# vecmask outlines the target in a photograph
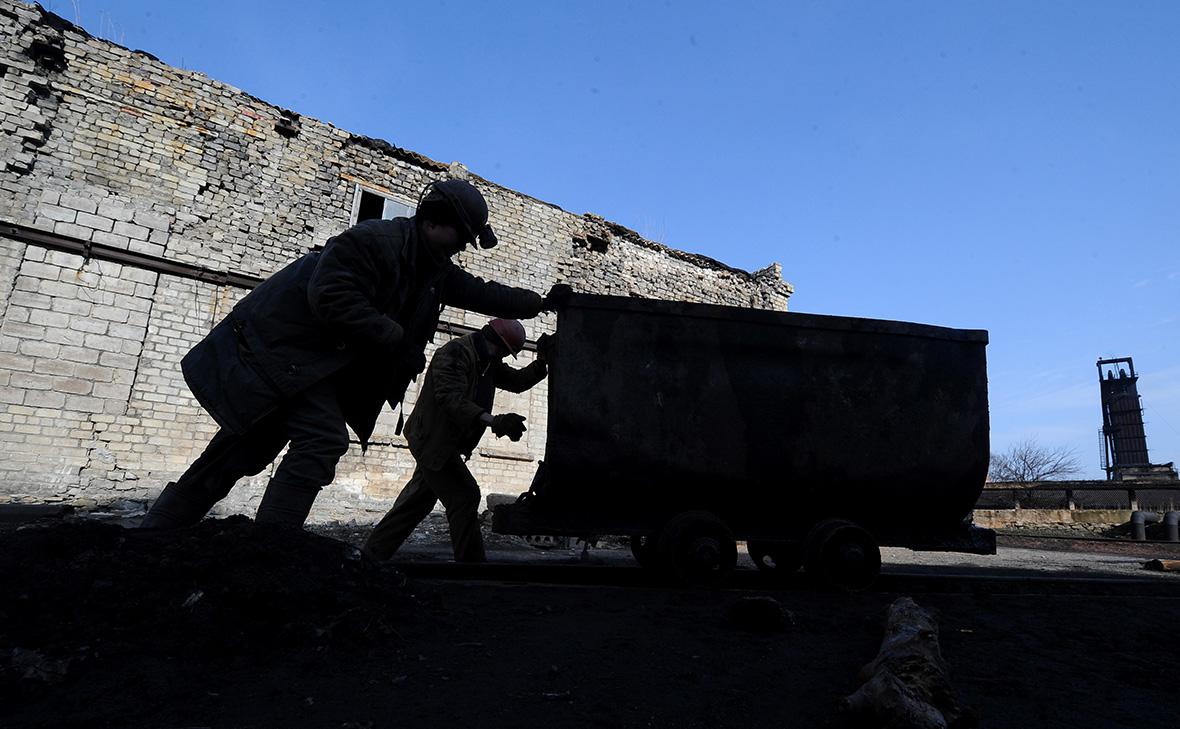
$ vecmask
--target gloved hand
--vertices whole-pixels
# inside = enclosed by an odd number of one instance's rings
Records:
[[[504,414],[495,415],[492,420],[491,427],[492,432],[498,437],[508,436],[513,441],[519,441],[525,431],[525,417],[515,413],[508,413]]]
[[[498,243],[498,239],[494,231],[490,225],[485,225],[477,239],[479,248],[486,249],[494,248]]]
[[[544,363],[548,363],[552,349],[555,345],[555,340],[553,335],[547,333],[539,336],[536,341],[536,359]]]
[[[565,306],[568,302],[570,297],[573,293],[572,288],[567,284],[559,283],[552,286],[548,293],[543,298],[541,307],[542,311],[556,311]]]

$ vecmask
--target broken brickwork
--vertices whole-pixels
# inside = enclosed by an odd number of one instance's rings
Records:
[[[350,225],[359,187],[412,207],[429,180],[465,176],[486,195],[502,245],[493,251],[461,254],[460,263],[475,274],[541,291],[560,281],[582,291],[784,309],[791,291],[776,263],[754,274],[657,244],[597,216],[574,214],[386,142],[358,136],[264,102],[238,89],[97,38],[33,4],[0,0],[0,220],[82,241],[232,274],[264,277]],[[147,266],[88,258],[85,250],[72,253],[50,250],[14,236],[0,240],[0,500],[88,503],[149,499],[199,453],[216,427],[189,395],[179,372],[179,360],[246,292],[245,288],[189,279]],[[366,454],[355,448],[341,461],[336,482],[321,495],[311,518],[369,520],[386,510],[408,476],[412,463],[387,411]],[[543,383],[528,394],[503,396],[498,404],[529,417],[529,435],[519,443],[486,439],[470,462],[485,491],[518,492],[527,488],[544,447],[547,386]],[[220,510],[250,511],[268,473],[239,486]],[[531,339],[554,327],[552,314],[527,323]],[[446,320],[478,327],[483,318],[448,310]]]

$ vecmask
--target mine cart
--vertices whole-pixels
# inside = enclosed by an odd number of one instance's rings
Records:
[[[515,503],[495,508],[493,526],[496,533],[580,537],[627,536],[638,561],[692,584],[723,582],[735,565],[738,539],[744,541],[758,568],[779,576],[805,569],[827,583],[856,587],[868,585],[880,570],[880,545],[994,554],[994,533],[968,523],[988,469],[989,441],[985,359],[986,331],[953,329],[908,323],[597,295],[574,295],[559,312],[556,334],[547,345],[550,367],[546,451],[529,491]]]

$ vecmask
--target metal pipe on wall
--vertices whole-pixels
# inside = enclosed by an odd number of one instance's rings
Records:
[[[1166,531],[1166,539],[1170,542],[1180,542],[1180,511],[1169,511],[1164,516],[1164,523]]]
[[[1159,514],[1155,512],[1135,511],[1131,515],[1132,538],[1137,541],[1146,541],[1146,523],[1158,523],[1161,519]]]

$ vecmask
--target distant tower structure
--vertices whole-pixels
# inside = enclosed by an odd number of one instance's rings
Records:
[[[1130,357],[1098,360],[1103,426],[1101,432],[1103,439],[1102,465],[1106,472],[1108,480],[1141,479],[1175,480],[1177,475],[1172,463],[1156,465],[1150,463],[1144,425],[1141,398],[1137,389],[1137,375]]]

